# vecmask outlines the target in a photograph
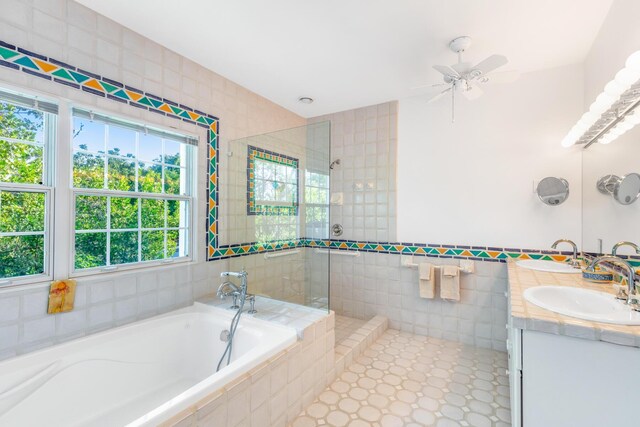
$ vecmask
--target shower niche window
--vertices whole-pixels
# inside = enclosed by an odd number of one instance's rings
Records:
[[[305,183],[304,200],[306,212],[306,236],[313,238],[325,238],[325,232],[329,227],[329,174],[325,172],[307,170],[305,173]]]
[[[281,154],[250,146],[248,146],[248,166],[247,215],[273,215],[294,216],[298,214],[298,159]]]

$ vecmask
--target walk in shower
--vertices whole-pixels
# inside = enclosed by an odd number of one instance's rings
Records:
[[[256,295],[329,310],[329,280],[330,258],[327,250],[322,248],[322,242],[329,240],[330,214],[330,121],[308,125],[231,141],[222,147],[220,163],[221,169],[220,185],[221,209],[220,221],[221,245],[257,246],[258,252],[229,259],[230,270],[238,271],[244,268],[248,273],[249,292]]]

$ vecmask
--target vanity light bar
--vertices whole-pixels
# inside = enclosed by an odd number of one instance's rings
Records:
[[[604,90],[591,105],[589,109],[572,128],[560,144],[564,147],[570,147],[576,144],[584,144],[585,148],[596,142],[606,144],[611,142],[624,133],[640,123],[640,107],[636,113],[635,111],[640,104],[640,51],[636,51],[627,58],[624,68],[617,73],[614,79],[605,85]]]

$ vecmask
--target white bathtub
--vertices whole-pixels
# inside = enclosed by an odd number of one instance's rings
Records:
[[[226,345],[220,338],[221,331],[228,329],[234,312],[201,304],[196,302],[193,306],[4,361],[0,363],[0,426],[65,426],[132,426],[155,425],[184,409],[295,342],[296,334],[295,329],[277,325],[243,314],[234,341],[232,363],[216,373],[215,369]]]

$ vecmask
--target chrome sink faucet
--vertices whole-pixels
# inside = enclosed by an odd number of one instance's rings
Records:
[[[576,268],[580,268],[580,263],[578,259],[578,248],[576,244],[576,243],[571,240],[567,239],[559,239],[553,243],[551,247],[552,249],[556,249],[559,243],[567,243],[571,245],[573,249],[573,254],[572,258],[569,263],[572,267]]]
[[[615,244],[612,249],[612,254],[613,256],[617,256],[617,251],[619,247],[624,246],[629,246],[633,248],[635,250],[636,254],[640,254],[640,247],[634,243],[632,242],[626,241],[622,241]]]
[[[617,299],[626,300],[626,304],[630,305],[635,311],[640,311],[640,305],[637,301],[636,290],[636,278],[634,269],[627,261],[616,256],[606,255],[595,258],[587,268],[587,271],[593,272],[598,264],[605,262],[614,263],[623,267],[627,270],[627,279],[629,288],[628,292],[621,288],[616,296]]]

